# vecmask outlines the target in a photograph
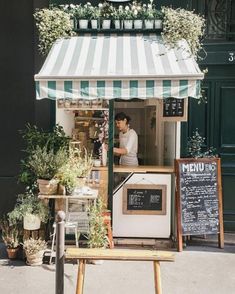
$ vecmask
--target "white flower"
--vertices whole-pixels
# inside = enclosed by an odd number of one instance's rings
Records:
[[[129,6],[126,6],[125,9],[127,11],[131,10],[130,9]]]
[[[100,2],[98,5],[99,8],[102,8],[103,6],[102,2],[101,4]]]

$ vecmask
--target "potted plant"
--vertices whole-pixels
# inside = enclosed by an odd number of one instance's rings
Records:
[[[20,233],[19,230],[18,225],[14,224],[10,224],[8,219],[5,216],[0,222],[0,228],[2,231],[2,237],[3,241],[6,246],[6,249],[8,254],[8,258],[11,259],[16,259],[19,248],[20,243],[19,242]]]
[[[216,157],[218,156],[216,153],[216,149],[212,147],[210,147],[205,150],[203,150],[203,145],[205,141],[205,138],[200,135],[198,131],[198,129],[196,129],[193,133],[192,137],[189,137],[188,140],[187,145],[187,149],[188,157],[197,158],[212,157]]]
[[[94,6],[92,6],[91,9],[91,28],[94,29],[98,29],[99,25],[100,13],[100,9],[98,7]]]
[[[88,27],[89,20],[91,19],[92,15],[92,7],[90,3],[88,1],[87,3],[83,5],[81,4],[76,6],[76,8],[74,14],[79,24],[79,28],[82,29],[87,29]]]
[[[47,244],[46,241],[43,240],[39,238],[40,239],[35,239],[31,238],[26,240],[25,240],[23,244],[23,248],[24,248],[27,260],[26,262],[28,266],[29,265],[34,266],[41,265],[44,253],[47,248]]]
[[[76,5],[72,4],[66,4],[64,5],[59,5],[59,8],[69,15],[70,17],[70,21],[73,28],[73,29],[77,29],[77,20],[74,16],[74,12],[76,8]]]
[[[89,217],[89,231],[87,236],[88,240],[88,247],[91,248],[104,248],[108,247],[109,241],[108,242],[107,231],[107,227],[105,223],[104,209],[104,205],[102,200],[103,199],[99,198],[96,204],[89,207],[88,213]],[[92,263],[97,264],[104,262],[99,260],[94,260],[96,261],[92,261]]]
[[[137,29],[142,29],[143,25],[143,10],[141,4],[142,3],[139,3],[135,1],[134,1],[131,7],[132,8],[134,23],[134,28]]]
[[[133,27],[133,13],[129,6],[127,5],[126,4],[123,15],[124,19],[124,28],[127,29],[132,29]]]
[[[153,29],[154,25],[154,21],[155,15],[154,17],[155,11],[155,10],[152,3],[154,1],[150,0],[150,3],[146,5],[145,4],[143,5],[144,9],[144,20],[145,28],[148,29]]]
[[[111,24],[111,20],[113,16],[114,10],[113,6],[108,3],[109,2],[104,2],[102,5],[100,2],[99,6],[100,10],[100,16],[103,30],[104,29],[110,29]]]
[[[162,11],[160,10],[154,9],[154,23],[155,29],[162,29],[163,15]]]
[[[113,12],[113,17],[114,25],[115,29],[121,29],[123,26],[122,21],[123,23],[124,11],[123,6],[121,5],[119,5],[118,9],[115,8]]]
[[[49,210],[48,206],[38,199],[38,197],[33,194],[29,192],[26,192],[28,193],[18,195],[17,202],[13,210],[9,213],[8,214],[9,220],[12,225],[16,224],[19,222],[23,222],[23,225],[24,229],[29,230],[36,230],[40,228],[41,222],[45,222],[44,223],[48,220],[49,216]]]
[[[74,35],[73,28],[70,19],[70,14],[66,13],[66,12],[55,7],[48,9],[45,8],[37,10],[34,14],[34,17],[36,21],[36,26],[38,30],[39,36],[39,46],[38,44],[39,51],[42,55],[46,55],[49,51],[56,40],[63,37],[70,37]]]
[[[21,162],[21,168],[19,176],[19,181],[26,186],[31,187],[35,187],[35,192],[37,192],[38,188],[35,184],[36,180],[37,180],[37,176],[32,170],[29,163],[31,156],[35,151],[37,147],[41,147],[41,151],[47,145],[47,150],[51,150],[55,154],[61,149],[68,150],[69,146],[69,142],[70,138],[66,135],[62,127],[57,124],[57,125],[53,127],[52,131],[48,131],[40,129],[36,126],[32,126],[29,124],[27,124],[25,129],[19,131],[25,143],[25,148],[23,151],[25,155]]]
[[[28,159],[28,167],[36,177],[39,188],[40,194],[49,195],[56,194],[57,190],[58,180],[54,179],[55,175],[61,166],[63,165],[67,158],[67,153],[66,149],[62,148],[55,153],[53,149],[48,150],[47,146],[42,147],[36,146],[35,150],[32,151]]]
[[[196,14],[192,11],[184,10],[186,9],[179,9],[181,8],[175,9],[163,7],[162,11],[164,15],[163,22],[163,30],[162,35],[165,41],[170,47],[174,47],[179,46],[179,41],[183,39],[187,40],[191,51],[192,55],[196,57],[198,52],[202,47],[201,40],[204,34],[205,28],[205,20],[203,17]]]
[[[76,148],[70,148],[69,153],[69,155],[67,159],[58,171],[58,172],[55,177],[56,177],[61,185],[65,186],[66,194],[71,194],[75,188],[76,187],[80,188],[81,187],[85,184],[86,179],[88,176],[92,168],[93,164],[93,162],[92,155],[88,153],[86,149],[84,149],[84,152]]]

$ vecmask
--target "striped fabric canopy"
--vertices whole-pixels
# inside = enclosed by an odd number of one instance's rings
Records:
[[[54,99],[66,98],[79,99],[90,99],[103,98],[108,99],[119,98],[124,99],[139,98],[143,99],[150,98],[164,98],[173,97],[178,98],[193,97],[198,98],[200,94],[200,80],[203,79],[203,75],[194,59],[190,54],[186,41],[181,41],[175,49],[169,49],[163,43],[162,39],[159,35],[153,34],[146,35],[140,34],[99,34],[95,35],[85,34],[67,39],[59,39],[53,46],[39,74],[35,75],[37,99],[47,98]]]

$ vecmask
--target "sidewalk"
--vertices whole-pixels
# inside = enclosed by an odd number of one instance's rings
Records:
[[[174,263],[161,263],[162,284],[163,294],[211,294],[231,294],[235,293],[235,244],[235,235],[225,234],[225,248],[221,249],[217,248],[217,244],[213,243],[205,245],[200,244],[187,246],[182,253],[175,252],[176,259]],[[84,290],[84,294],[150,294],[154,293],[153,267],[151,262],[130,262],[106,261],[101,265],[87,265]],[[27,294],[31,293],[46,294],[55,294],[55,265],[44,265],[40,267],[34,267],[26,266],[23,261],[16,261],[12,262],[3,258],[0,261],[0,294]],[[65,294],[75,293],[77,265],[69,264],[65,264]],[[4,253],[1,245],[0,249],[2,254]]]

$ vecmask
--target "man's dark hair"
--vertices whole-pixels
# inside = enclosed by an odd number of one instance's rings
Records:
[[[118,121],[126,119],[127,121],[127,123],[129,123],[131,119],[130,117],[123,112],[120,112],[115,115],[115,120]]]

